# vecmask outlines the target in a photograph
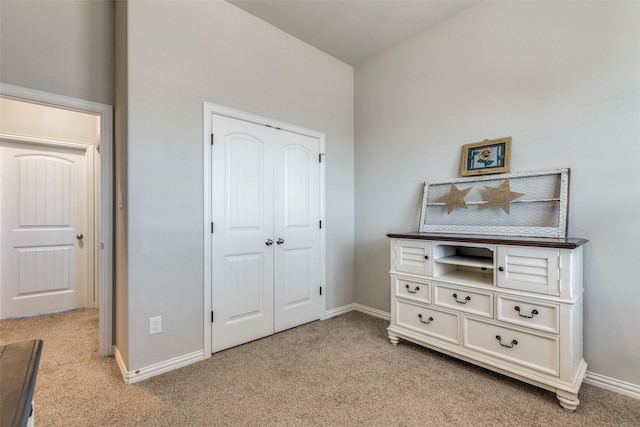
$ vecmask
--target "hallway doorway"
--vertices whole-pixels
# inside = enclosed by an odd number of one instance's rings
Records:
[[[9,85],[2,84],[0,92],[0,155],[3,165],[0,201],[4,206],[0,213],[2,247],[0,263],[17,266],[16,271],[2,275],[0,286],[0,318],[31,315],[80,307],[99,308],[99,351],[102,356],[113,355],[112,321],[113,317],[112,230],[113,205],[112,186],[112,113],[110,106]],[[57,233],[57,241],[19,241],[14,242],[16,236],[23,238],[28,233],[44,235]],[[32,199],[23,210],[6,207],[18,201],[18,191],[24,200],[29,193]],[[14,298],[21,308],[15,312],[9,308],[7,298]],[[20,226],[15,228],[9,223],[18,224],[15,217],[27,213],[32,217],[19,220]],[[44,295],[55,302],[42,304]],[[75,213],[69,214],[64,210],[70,206]],[[35,215],[35,211],[40,212],[49,209],[49,213]],[[45,198],[35,198],[43,192],[48,194]],[[20,250],[12,247],[13,242]]]

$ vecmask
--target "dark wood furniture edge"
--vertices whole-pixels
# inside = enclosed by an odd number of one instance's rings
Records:
[[[503,245],[543,247],[565,249],[574,249],[589,242],[587,239],[579,238],[559,238],[537,237],[522,237],[466,234],[446,234],[415,232],[403,232],[401,233],[389,233],[386,237],[393,238],[424,240],[431,240],[457,242],[474,243]]]
[[[0,370],[2,374],[0,380],[0,405],[2,409],[0,419],[0,426],[9,427],[26,426],[31,413],[32,402],[43,343],[41,339],[4,345],[0,354]]]

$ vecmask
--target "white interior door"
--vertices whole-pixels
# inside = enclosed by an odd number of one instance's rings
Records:
[[[86,302],[87,279],[85,236],[90,231],[87,227],[87,169],[86,150],[55,147],[48,147],[2,141],[0,145],[0,160],[2,167],[0,177],[0,270],[0,318],[12,317],[83,306]]]
[[[212,352],[223,350],[320,317],[319,277],[319,168],[317,164],[319,143],[316,139],[214,114],[212,120],[216,140],[212,148],[212,217],[213,221],[212,248],[212,307],[214,314],[212,329]]]
[[[216,141],[212,150],[212,191],[213,229],[212,244],[212,307],[214,314],[212,329],[212,353],[272,334],[273,328],[273,189],[272,147],[268,142],[269,134],[267,128],[220,116],[214,116],[214,128],[216,132]]]
[[[319,143],[317,139],[289,132],[277,131],[278,135],[275,143],[274,174],[274,235],[276,243],[275,254],[275,282],[274,295],[275,309],[274,316],[275,332],[277,332],[315,320],[320,317],[320,261],[319,186]]]

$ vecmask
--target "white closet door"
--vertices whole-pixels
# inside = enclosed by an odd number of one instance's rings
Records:
[[[212,353],[269,335],[275,332],[320,318],[319,189],[318,139],[213,114],[212,121],[215,142],[212,148],[212,215],[214,226],[212,238],[212,306],[214,313],[212,329]]]
[[[86,263],[85,236],[90,231],[87,227],[87,170],[86,151],[65,148],[33,146],[21,143],[1,142],[0,147],[0,197],[0,318],[14,317],[82,306],[86,305],[87,272],[85,267]]]
[[[287,132],[279,131],[275,152],[274,183],[274,235],[277,246],[275,252],[275,331],[278,332],[320,318],[320,262],[319,241],[320,237],[319,212],[319,143],[318,139]]]
[[[273,237],[273,156],[272,146],[269,142],[271,130],[265,127],[221,116],[214,115],[215,143],[212,150],[213,193],[212,200],[214,231],[212,238],[212,306],[214,313],[212,329],[212,353],[269,335],[273,333],[273,254],[274,250]]]

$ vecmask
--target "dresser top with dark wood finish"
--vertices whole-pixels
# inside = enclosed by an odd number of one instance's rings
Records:
[[[461,234],[447,234],[416,232],[403,232],[399,233],[390,233],[386,236],[390,238],[444,241],[504,245],[527,246],[543,247],[565,249],[574,249],[589,242],[587,239],[579,238],[561,238],[539,237],[520,237],[508,236]]]

